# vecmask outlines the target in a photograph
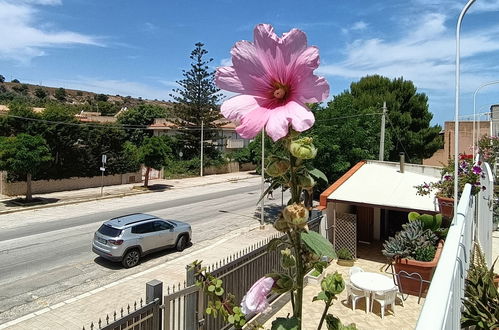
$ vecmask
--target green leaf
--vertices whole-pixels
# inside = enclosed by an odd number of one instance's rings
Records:
[[[212,309],[209,307],[205,309],[207,310],[204,312],[208,315],[210,315],[212,313]]]
[[[293,317],[294,318],[278,318],[272,322],[271,329],[272,330],[298,330],[299,326],[299,322],[298,319]]]
[[[309,174],[314,177],[318,179],[320,179],[327,183],[328,183],[328,179],[324,173],[318,169],[316,168],[309,170]]]
[[[317,296],[313,297],[313,300],[312,301],[322,300],[327,302],[329,300],[325,292],[323,291],[321,291]]]
[[[235,324],[234,323],[235,320],[233,315],[229,315],[227,320],[229,320],[227,321],[231,324]]]
[[[332,244],[328,240],[318,233],[312,231],[307,232],[301,232],[301,239],[309,249],[319,257],[326,256],[332,259],[336,259],[337,257]]]
[[[218,296],[222,296],[224,293],[224,289],[220,287],[221,288],[217,288],[215,291],[215,294]]]
[[[216,282],[216,287],[221,287],[223,283],[223,281],[219,279],[217,279]]]
[[[213,285],[209,285],[208,288],[209,293],[210,292],[214,292],[215,290],[215,286]]]
[[[325,318],[328,330],[341,330],[343,326],[340,320],[332,315],[333,314],[327,314],[326,318]]]

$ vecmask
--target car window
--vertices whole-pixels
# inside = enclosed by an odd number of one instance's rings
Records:
[[[170,230],[173,226],[170,225],[170,224],[163,221],[155,221],[154,223],[154,227],[155,231]]]
[[[106,225],[102,225],[97,231],[103,235],[111,237],[117,237],[121,234],[122,230],[114,228],[110,226]]]
[[[151,232],[155,231],[154,230],[153,223],[151,222],[147,222],[149,223],[145,223],[133,226],[131,232],[135,234],[143,234]]]

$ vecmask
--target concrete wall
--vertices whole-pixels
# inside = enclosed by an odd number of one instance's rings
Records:
[[[442,166],[442,164],[446,165],[449,159],[454,158],[454,122],[445,122],[443,135],[444,139],[444,148],[439,150],[430,158],[423,160],[423,165]],[[459,153],[472,154],[473,140],[473,121],[463,121],[459,123]],[[485,135],[490,135],[490,121],[480,121],[479,138]]]
[[[93,177],[79,177],[57,180],[42,180],[32,181],[32,190],[34,194],[39,193],[47,193],[60,191],[73,190],[96,187],[100,187],[102,183],[102,179],[100,175]],[[142,182],[142,177],[140,172],[133,173],[129,173],[104,176],[104,186],[117,185],[121,184],[136,183]],[[5,182],[6,174],[3,173],[1,182],[0,193],[8,196],[23,195],[26,193],[26,182]]]

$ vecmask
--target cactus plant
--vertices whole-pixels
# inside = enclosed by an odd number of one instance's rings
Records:
[[[402,225],[403,229],[394,236],[389,238],[383,245],[382,253],[386,256],[393,259],[400,258],[408,258],[415,259],[420,258],[422,250],[428,251],[428,248],[436,245],[438,238],[430,229],[424,229],[423,223],[419,220],[414,220]],[[425,254],[425,259],[428,259],[428,254]]]

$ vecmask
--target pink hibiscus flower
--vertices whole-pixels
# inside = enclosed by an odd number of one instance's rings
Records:
[[[269,277],[262,277],[256,282],[254,284],[243,298],[241,303],[241,307],[242,312],[246,315],[253,313],[258,313],[267,312],[270,308],[269,304],[267,300],[267,296],[270,292],[274,283],[273,279]]]
[[[314,123],[315,119],[312,113],[305,104],[324,101],[329,96],[329,86],[326,80],[313,74],[319,63],[319,50],[315,47],[308,47],[305,33],[297,29],[293,29],[279,38],[275,33],[272,26],[265,24],[255,26],[254,35],[254,43],[246,41],[238,41],[231,50],[233,66],[218,67],[214,80],[220,89],[242,94],[231,98],[222,104],[221,111],[226,118],[240,123],[236,130],[243,138],[253,138],[265,127],[267,133],[275,142],[288,134],[289,124],[295,130],[301,132],[310,128]]]

